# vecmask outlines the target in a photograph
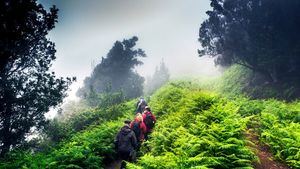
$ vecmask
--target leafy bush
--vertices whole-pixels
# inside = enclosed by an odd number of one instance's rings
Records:
[[[128,168],[195,168],[224,168],[245,167],[252,168],[251,164],[255,158],[254,154],[245,146],[245,141],[243,137],[243,131],[245,130],[247,122],[250,118],[243,118],[238,112],[239,108],[236,104],[225,99],[223,99],[212,93],[199,90],[189,83],[171,83],[157,91],[152,98],[150,104],[154,110],[164,112],[157,122],[155,129],[151,136],[149,142],[145,143],[145,147],[142,151],[142,155],[137,164],[129,164]]]
[[[285,161],[291,166],[295,168],[300,168],[300,125],[299,121],[300,111],[300,103],[296,102],[288,104],[274,100],[270,100],[265,103],[266,105],[262,112],[260,117],[261,121],[261,137],[262,141],[269,145],[271,149],[274,153],[276,158],[280,160]]]
[[[75,133],[85,129],[91,125],[95,125],[100,124],[106,121],[115,120],[121,116],[130,109],[134,103],[130,102],[132,105],[127,105],[123,103],[119,104],[114,104],[108,107],[104,108],[101,107],[93,109],[86,109],[86,110],[79,113],[73,115],[69,118],[62,121],[58,120],[58,118],[55,118],[49,122],[49,123],[46,127],[44,132],[49,138],[52,142],[57,143],[63,140],[68,139]]]
[[[287,81],[286,83],[274,84],[270,84],[266,83],[259,85],[256,83],[260,80],[264,80],[252,72],[240,66],[234,65],[225,71],[222,77],[209,82],[207,83],[210,85],[204,85],[208,82],[202,82],[201,86],[221,94],[221,95],[231,99],[239,108],[238,113],[245,117],[252,118],[251,123],[247,124],[253,128],[258,128],[261,141],[269,146],[277,159],[284,161],[290,166],[296,168],[300,168],[300,147],[299,143],[300,135],[300,101],[295,101],[291,103],[285,103],[285,100],[289,101],[299,97],[298,86],[296,83]],[[248,98],[264,98],[270,100],[251,100]],[[274,100],[269,98],[283,99],[283,101]]]
[[[72,165],[77,166],[81,168],[101,168],[101,163],[102,165],[104,160],[112,160],[114,156],[113,140],[116,133],[122,124],[122,122],[108,122],[98,126],[90,126],[89,129],[77,134],[73,136],[71,140],[66,143],[59,149],[54,151],[51,156],[55,159],[47,166],[50,168],[63,168]]]
[[[274,155],[277,160],[284,161],[290,166],[296,168],[300,167],[299,163],[300,159],[300,126],[299,122],[300,116],[300,102],[298,101],[291,103],[287,103],[280,101],[272,99],[266,100],[251,100],[244,98],[240,98],[233,101],[239,106],[239,112],[242,116],[247,117],[252,119],[248,126],[254,129],[258,132],[260,140],[270,148]]]
[[[112,106],[105,110],[101,109],[91,109],[91,114],[84,112],[74,119],[68,121],[73,133],[68,133],[68,139],[64,139],[57,146],[53,147],[51,151],[43,152],[34,152],[18,150],[12,152],[4,159],[0,163],[0,168],[10,169],[21,168],[47,168],[51,169],[62,168],[96,168],[94,169],[103,168],[105,164],[115,158],[115,151],[113,145],[114,138],[119,129],[123,124],[124,119],[131,119],[134,111],[134,101],[130,101],[122,104]],[[55,133],[54,129],[53,134],[60,136],[60,133]],[[59,128],[57,132],[61,132],[64,130]],[[78,125],[78,128],[77,128],[73,125]]]
[[[284,100],[288,100],[290,101],[299,98],[300,89],[299,86],[299,82],[291,81],[284,81],[276,83],[270,83],[266,82],[264,77],[260,74],[240,65],[232,65],[224,71],[223,75],[214,79],[206,79],[199,81],[200,85],[203,89],[206,89],[217,92],[223,96],[231,98],[240,97],[249,97],[253,99],[267,99],[274,98]]]
[[[217,94],[201,89],[199,84],[187,81],[173,81],[158,90],[151,98],[149,104],[158,119],[156,126],[148,141],[144,143],[139,154],[140,158],[136,164],[128,163],[127,168],[133,169],[172,168],[197,168],[201,169],[214,168],[222,169],[235,168],[252,169],[252,163],[258,159],[248,148],[243,133],[250,124],[257,128],[262,142],[269,145],[276,158],[285,162],[293,168],[300,168],[300,101],[290,103],[274,100],[251,100],[242,96],[225,98]],[[59,140],[64,140],[47,152],[12,151],[6,159],[0,162],[0,168],[10,169],[21,168],[101,168],[115,158],[115,151],[112,143],[115,136],[122,124],[124,119],[133,119],[135,100],[123,104],[111,105],[104,109],[100,108],[92,109],[79,113],[77,117],[70,118],[67,124],[54,123],[58,129],[52,128],[52,134]],[[66,136],[67,139],[60,139]]]
[[[261,100],[252,100],[242,97],[238,97],[240,98],[235,98],[234,102],[235,102],[238,107],[239,105],[239,109],[238,113],[242,115],[244,117],[255,115],[259,115],[260,113],[264,108],[264,102]]]

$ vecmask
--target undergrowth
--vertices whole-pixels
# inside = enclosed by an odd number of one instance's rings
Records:
[[[289,103],[285,103],[274,100],[270,100],[265,102],[265,106],[260,115],[261,125],[260,132],[261,140],[268,145],[275,156],[278,159],[285,162],[294,168],[300,168],[300,106],[299,102]]]
[[[173,81],[161,88],[149,98],[152,110],[157,117],[157,123],[149,140],[143,143],[137,163],[128,163],[127,168],[132,169],[150,169],[159,168],[163,169],[190,168],[204,169],[208,168],[227,169],[251,169],[253,162],[258,160],[254,153],[245,144],[250,142],[244,138],[244,132],[248,127],[256,128],[261,142],[269,146],[271,151],[277,160],[283,161],[293,168],[300,168],[300,105],[299,101],[288,103],[273,99],[265,100],[252,100],[240,94],[241,90],[237,86],[231,95],[221,94],[214,84],[217,82],[209,81],[210,85],[206,85],[185,80],[186,81]],[[0,161],[0,168],[10,169],[21,168],[25,169],[46,168],[78,168],[100,169],[115,159],[116,155],[113,145],[113,140],[125,119],[133,119],[135,100],[103,109],[93,109],[80,113],[68,123],[67,134],[62,134],[61,138],[57,145],[51,147],[46,151],[17,150],[10,152],[8,156]],[[62,125],[57,131],[65,132]],[[229,85],[226,89],[228,93],[233,85]],[[53,134],[60,135],[53,129]]]
[[[228,100],[220,97],[213,93],[200,90],[194,85],[184,82],[173,83],[160,89],[152,98],[150,103],[156,112],[162,112],[160,119],[156,125],[155,130],[152,134],[150,140],[144,144],[143,153],[137,164],[129,164],[128,168],[195,168],[252,168],[251,164],[255,159],[255,155],[245,146],[246,142],[243,137],[243,132],[246,128],[246,125],[249,118],[245,118],[238,114],[239,107]]]
[[[14,169],[18,168],[27,169],[38,169],[42,168],[55,169],[87,169],[85,168],[94,169],[99,169],[103,168],[105,164],[110,162],[116,158],[116,154],[114,148],[113,141],[117,132],[122,127],[124,119],[131,119],[133,116],[134,106],[134,101],[131,101],[124,104],[120,104],[105,110],[93,110],[93,114],[81,120],[97,119],[90,125],[82,125],[83,129],[71,135],[70,138],[62,141],[57,145],[45,152],[35,152],[20,150],[16,150],[9,153],[5,159],[0,161],[0,168],[7,169]],[[82,113],[76,118],[82,117]]]

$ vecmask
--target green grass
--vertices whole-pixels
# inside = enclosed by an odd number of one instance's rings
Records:
[[[248,118],[243,117],[238,113],[239,107],[229,100],[222,98],[215,94],[210,92],[200,90],[196,85],[184,82],[176,82],[162,88],[152,97],[150,104],[157,113],[158,111],[159,119],[149,142],[145,143],[143,154],[140,158],[137,164],[129,164],[128,168],[195,168],[251,168],[251,164],[255,159],[255,155],[245,146],[246,142],[243,137],[243,132],[246,128]]]
[[[252,163],[258,159],[246,146],[247,141],[244,136],[244,131],[249,127],[257,127],[260,141],[268,145],[275,158],[286,163],[293,168],[300,168],[300,101],[288,103],[274,99],[260,100],[252,100],[246,97],[242,90],[243,83],[247,80],[244,75],[248,73],[235,67],[219,79],[214,79],[206,83],[202,81],[177,80],[168,83],[148,98],[151,107],[158,120],[154,131],[151,135],[149,141],[144,143],[139,154],[138,162],[134,164],[128,163],[128,169],[177,168],[194,168],[203,169],[207,168],[228,169],[239,168],[248,169],[253,168]],[[85,111],[70,119],[69,127],[66,132],[63,126],[57,127],[57,133],[62,132],[62,141],[48,150],[39,152],[23,151],[13,151],[4,159],[0,163],[0,168],[10,169],[21,168],[25,169],[46,168],[103,168],[106,163],[114,159],[116,154],[113,145],[113,139],[122,125],[124,119],[133,119],[135,100],[122,104],[110,106],[106,109],[92,109]]]
[[[61,142],[56,146],[46,152],[34,153],[27,151],[17,150],[10,153],[5,160],[0,161],[0,168],[9,169],[15,169],[17,168],[28,169],[50,168],[48,169],[66,168],[99,169],[104,167],[105,163],[115,159],[115,152],[113,142],[116,134],[122,125],[124,120],[133,118],[134,106],[134,101],[131,101],[124,104],[117,105],[106,110],[107,114],[103,115],[103,111],[98,111],[102,118],[95,118],[102,123],[98,124],[96,121],[91,125],[85,126],[84,129],[74,134],[68,139]],[[93,115],[97,116],[97,110],[94,110]],[[91,119],[89,115],[87,119]],[[82,120],[86,120],[84,117]]]

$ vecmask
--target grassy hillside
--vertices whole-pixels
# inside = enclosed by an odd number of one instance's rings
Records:
[[[128,168],[220,168],[251,168],[251,163],[255,160],[255,156],[246,146],[246,141],[242,135],[250,118],[242,116],[238,113],[239,109],[238,105],[211,92],[203,91],[193,84],[184,82],[180,83],[172,83],[160,89],[152,98],[150,103],[154,111],[159,116],[157,124],[149,142],[145,143],[145,147],[143,151],[143,155],[140,159],[137,164],[131,164]]]
[[[300,102],[287,103],[273,99],[267,100],[251,100],[241,95],[237,92],[227,97],[226,93],[220,94],[214,85],[203,87],[203,84],[189,81],[173,81],[161,88],[149,98],[149,103],[158,120],[153,133],[148,141],[144,143],[139,154],[139,161],[134,164],[128,164],[128,168],[143,168],[147,169],[162,168],[208,168],[229,169],[236,168],[251,169],[253,162],[258,160],[255,154],[247,145],[251,144],[245,136],[245,131],[249,128],[255,129],[261,142],[269,146],[276,159],[284,162],[293,168],[300,168]],[[13,151],[5,160],[0,161],[0,168],[12,169],[17,168],[79,168],[103,168],[105,164],[114,160],[115,154],[113,143],[113,139],[122,125],[124,119],[133,119],[134,101],[113,106],[104,110],[100,109],[90,111],[87,116],[79,115],[76,119],[81,122],[85,120],[89,123],[80,123],[81,130],[71,134],[70,138],[64,140],[46,152]],[[227,84],[228,94],[231,84]]]
[[[0,162],[0,168],[9,169],[23,168],[24,169],[38,169],[43,168],[56,169],[60,168],[63,169],[67,168],[72,169],[86,168],[95,169],[99,169],[104,167],[105,163],[114,160],[115,154],[113,143],[114,138],[119,129],[123,124],[124,119],[133,118],[134,105],[133,101],[113,106],[104,111],[105,110],[99,109],[100,110],[95,109],[92,112],[88,111],[88,116],[84,116],[85,112],[78,115],[82,121],[91,121],[91,119],[98,119],[93,122],[95,123],[85,127],[85,129],[73,134],[70,139],[67,139],[61,142],[56,146],[47,151],[33,153],[29,151],[14,151],[10,153],[6,159]]]
[[[274,155],[277,160],[283,161],[293,168],[300,168],[300,126],[299,122],[300,116],[300,102],[286,103],[274,100],[250,100],[244,97],[232,98],[229,100],[211,92],[201,90],[198,85],[190,82],[176,82],[168,85],[160,89],[152,98],[150,103],[159,120],[149,142],[146,142],[141,157],[137,164],[130,164],[128,168],[235,168],[252,168],[252,163],[258,159],[247,147],[245,143],[251,144],[245,137],[245,129],[253,127],[257,127],[260,140],[264,143],[269,146]]]

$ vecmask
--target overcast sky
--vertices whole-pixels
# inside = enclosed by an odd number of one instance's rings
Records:
[[[55,28],[50,34],[50,39],[55,42],[57,51],[57,58],[53,65],[52,69],[56,72],[58,76],[76,76],[78,80],[72,86],[71,99],[75,96],[74,94],[78,87],[82,85],[83,79],[90,74],[94,65],[100,62],[102,56],[105,56],[116,40],[121,40],[134,36],[138,36],[139,40],[137,46],[145,51],[148,57],[143,59],[144,64],[136,69],[141,75],[145,76],[153,73],[155,68],[163,58],[173,77],[185,75],[205,75],[212,76],[215,72],[214,64],[212,60],[198,57],[197,51],[200,47],[200,43],[197,41],[200,24],[207,18],[205,12],[210,9],[209,0],[50,0],[38,0],[47,8],[55,4],[59,10],[59,18]]]

